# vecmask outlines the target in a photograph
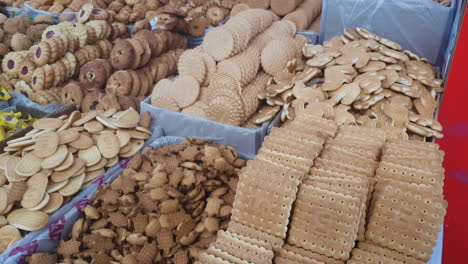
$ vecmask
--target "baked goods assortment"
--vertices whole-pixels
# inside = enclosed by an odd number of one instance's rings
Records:
[[[226,230],[229,220],[238,179],[237,173],[245,165],[245,161],[237,157],[236,151],[230,147],[210,143],[203,140],[190,138],[179,144],[163,146],[156,149],[146,149],[144,155],[137,155],[131,161],[128,168],[112,183],[99,189],[90,204],[83,209],[84,217],[77,220],[72,228],[70,241],[63,241],[57,250],[58,256],[54,255],[54,262],[85,261],[89,263],[110,263],[114,261],[125,263],[192,263],[200,251],[205,250],[210,243],[216,239],[217,230]],[[36,263],[34,260],[45,255],[37,254],[29,258],[29,263]]]
[[[265,88],[270,78],[268,74],[273,75],[282,70],[290,60],[301,57],[301,50],[307,40],[301,36],[295,35],[296,30],[293,23],[286,21],[273,22],[271,12],[260,9],[249,9],[239,13],[225,24],[210,31],[206,36],[201,46],[191,50],[187,50],[179,57],[178,68],[179,76],[173,80],[165,79],[156,84],[153,90],[151,103],[156,106],[198,117],[236,126],[242,125],[250,127],[256,126],[249,118],[259,119],[267,121],[274,117],[268,109],[262,109],[256,117],[260,103],[257,97]]]
[[[436,144],[402,139],[402,135],[387,128],[367,128],[347,125],[339,126],[332,121],[304,114],[281,128],[276,128],[266,137],[258,155],[241,170],[230,221],[226,231],[219,231],[216,240],[198,257],[199,263],[402,263],[426,263],[431,255],[446,212],[446,202],[443,197],[442,188],[444,176],[442,167],[443,153]]]
[[[78,111],[56,118],[44,118],[36,120],[32,125],[33,129],[24,136],[8,141],[0,160],[0,177],[1,181],[0,196],[1,221],[2,226],[0,233],[5,232],[9,234],[4,241],[3,236],[0,251],[4,251],[28,232],[39,230],[48,224],[49,216],[57,210],[75,194],[88,186],[96,179],[103,174],[107,168],[117,164],[120,158],[128,158],[134,155],[143,147],[144,141],[150,137],[152,132],[148,128],[152,117],[147,113],[140,116],[133,108],[125,111],[106,111],[82,113]]]
[[[441,86],[442,80],[437,79],[433,68],[426,60],[407,50],[403,50],[397,43],[374,34],[362,28],[346,29],[344,36],[334,38],[321,45],[305,45],[303,49],[303,56],[308,59],[306,68],[301,67],[297,62],[291,61],[289,67],[274,76],[274,81],[259,97],[266,100],[267,104],[273,107],[277,107],[283,121],[291,120],[304,111],[322,117],[334,120],[339,124],[355,124],[371,127],[395,127],[407,132],[412,139],[437,138],[443,137],[441,124],[434,118],[438,105],[438,94],[444,90]]]

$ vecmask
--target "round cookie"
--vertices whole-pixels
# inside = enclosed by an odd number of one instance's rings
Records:
[[[103,96],[101,101],[100,104],[102,105],[103,109],[107,111],[108,110],[114,109],[118,111],[121,111],[122,109],[120,105],[116,95],[112,94],[107,94]]]
[[[142,44],[136,39],[128,39],[128,41],[132,46],[135,51],[135,57],[133,63],[133,64],[131,67],[131,69],[137,69],[141,64],[144,52],[144,48]]]
[[[177,64],[179,73],[181,75],[188,75],[194,77],[200,85],[204,82],[206,74],[206,68],[203,54],[196,50],[186,50],[180,57]]]
[[[75,104],[78,108],[81,106],[84,96],[82,89],[79,84],[78,82],[71,82],[69,83],[63,87],[61,95],[61,103],[65,105],[71,105]]]
[[[135,101],[136,97],[130,96],[117,96],[117,100],[120,106],[123,111],[128,109],[131,108],[132,108],[138,111],[138,103],[135,103],[140,101],[136,100]]]
[[[114,46],[111,53],[110,60],[112,67],[118,70],[122,70],[131,68],[134,64],[136,55],[136,52],[133,46],[129,41],[125,40],[119,40]]]
[[[147,30],[142,30],[133,35],[133,38],[139,39],[144,39],[149,45],[149,47],[151,51],[151,56],[154,57],[158,54],[158,39],[151,31]]]
[[[130,95],[133,96],[138,96],[141,86],[140,78],[136,71],[132,70],[128,70],[128,71],[132,77],[132,88],[130,92]]]
[[[84,89],[89,90],[97,90],[103,88],[106,83],[107,79],[107,75],[106,66],[104,66],[107,62],[101,59],[97,59],[89,62],[84,65],[80,70],[79,78],[80,82],[80,86]]]
[[[82,112],[87,112],[95,110],[103,110],[103,108],[101,104],[100,103],[101,100],[104,95],[102,92],[98,91],[90,91],[84,98],[81,106]]]
[[[172,86],[169,92],[171,97],[175,100],[180,107],[183,108],[187,107],[191,105],[198,99],[200,92],[200,88],[199,84],[196,79],[191,76],[187,75],[181,75],[173,81]]]
[[[106,86],[106,92],[111,94],[120,95],[129,95],[133,85],[132,82],[133,81],[132,76],[128,71],[122,71],[122,70],[114,73],[109,79]]]

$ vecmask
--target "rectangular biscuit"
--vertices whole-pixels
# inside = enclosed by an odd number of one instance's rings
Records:
[[[384,161],[379,163],[379,166],[376,171],[376,178],[381,178],[393,180],[410,183],[423,184],[428,186],[432,186],[437,193],[442,193],[443,184],[444,176],[443,172],[434,172],[426,170],[417,169],[413,167],[405,166],[400,165],[389,162]]]
[[[285,128],[273,128],[270,134],[272,136],[283,138],[308,145],[323,145],[325,141],[324,137],[322,137],[322,135],[318,133],[305,133],[287,129]]]
[[[284,179],[273,174],[269,174],[259,170],[255,172],[255,170],[249,175],[243,174],[237,185],[237,189],[233,206],[231,219],[243,224],[254,227],[260,230],[284,239],[286,235],[287,226],[289,221],[289,217],[292,205],[295,199],[299,183],[299,179]]]
[[[373,177],[375,173],[372,173],[368,170],[363,169],[352,165],[327,159],[324,159],[320,157],[315,159],[314,164],[314,168],[325,169],[335,172],[336,172],[348,175],[355,177]]]
[[[346,262],[349,263],[353,264],[368,263],[376,263],[395,264],[403,264],[405,263],[399,261],[388,258],[384,256],[372,253],[358,248],[354,248],[351,253],[352,255],[351,259]]]
[[[291,251],[285,250],[287,249],[281,248],[283,249],[280,249],[277,255],[286,259],[292,261],[305,264],[324,264],[324,262],[321,262],[314,259],[312,259],[306,256],[301,255]]]
[[[347,260],[352,249],[356,238],[361,209],[361,202],[358,198],[313,187],[302,184],[300,187],[294,207],[289,232],[288,243],[300,247],[310,250],[314,252],[338,259]]]
[[[273,249],[278,249],[282,247],[284,243],[284,240],[265,232],[259,230],[255,228],[239,223],[235,221],[231,220],[228,224],[228,231],[232,233],[240,235],[254,239],[264,244],[270,244]],[[267,245],[263,247],[268,248]]]
[[[228,231],[218,231],[216,242],[213,245],[217,248],[234,256],[252,263],[265,264],[269,264],[272,262],[274,255],[273,251],[262,247],[257,246],[248,242],[241,240],[234,236]]]
[[[328,264],[344,264],[344,261],[339,260],[320,254],[301,248],[289,244],[285,244],[283,247],[284,249],[302,256],[309,257],[307,258],[312,259]]]
[[[407,256],[391,249],[385,248],[369,242],[359,242],[358,247],[358,248],[368,252],[372,253],[397,261],[401,262],[405,264],[423,264],[426,262],[421,261],[409,256]]]
[[[366,238],[374,243],[397,251],[404,254],[424,261],[428,261],[431,255],[437,240],[440,229],[446,213],[446,202],[441,194],[435,194],[429,187],[420,185],[394,181],[383,180],[376,184],[369,213],[370,217],[367,225]]]

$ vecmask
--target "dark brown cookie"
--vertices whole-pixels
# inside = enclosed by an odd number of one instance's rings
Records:
[[[141,69],[137,71],[137,73],[140,78],[140,90],[138,95],[147,95],[145,94],[149,91],[150,87],[149,81],[147,76],[145,72]]]
[[[132,37],[140,40],[142,39],[146,40],[146,41],[149,45],[151,51],[152,57],[154,57],[158,55],[158,39],[151,31],[147,30],[142,30],[138,32]]]
[[[136,56],[136,52],[133,46],[129,41],[125,40],[120,40],[115,44],[112,50],[110,58],[111,63],[113,67],[114,68],[118,70],[122,70],[131,68],[134,64]]]
[[[144,48],[142,44],[136,39],[128,39],[128,41],[133,47],[135,51],[135,58],[132,65],[131,69],[136,69],[140,67],[142,61],[144,50]]]
[[[102,105],[100,103],[104,95],[105,94],[98,90],[94,91],[92,91],[87,94],[84,98],[81,106],[82,112],[88,112],[94,110],[104,110]]]
[[[113,73],[111,77],[109,79],[106,86],[106,92],[111,94],[120,95],[129,95],[131,90],[133,86],[133,81],[132,77],[128,71],[118,71],[114,73]]]
[[[117,99],[119,103],[122,110],[126,110],[130,108],[132,108],[138,111],[138,107],[139,108],[134,99],[137,97],[129,96],[118,96]]]
[[[152,52],[151,51],[148,41],[145,39],[143,39],[133,38],[141,44],[144,50],[144,52],[143,52],[139,67],[142,67],[146,65],[150,61]]]
[[[132,77],[133,82],[132,83],[132,88],[130,92],[130,95],[133,96],[137,96],[139,93],[141,85],[140,78],[136,71],[132,70],[128,70],[128,71]]]
[[[107,72],[104,64],[107,63],[105,60],[100,59],[96,59],[85,64],[80,70],[79,78],[81,87],[89,91],[93,90],[97,90],[103,88],[106,83],[107,79]]]
[[[83,100],[84,95],[82,89],[79,84],[78,82],[71,82],[69,83],[63,87],[61,95],[61,103],[65,105],[76,105],[79,109],[81,105]]]
[[[101,101],[100,104],[102,105],[103,109],[107,111],[108,110],[114,109],[118,111],[121,111],[122,109],[118,100],[117,96],[113,94],[107,94],[103,96]]]

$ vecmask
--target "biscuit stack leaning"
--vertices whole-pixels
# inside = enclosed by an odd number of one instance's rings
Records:
[[[41,229],[48,224],[49,215],[57,210],[75,194],[89,185],[105,172],[106,168],[117,164],[120,158],[132,157],[143,147],[144,141],[151,137],[151,132],[148,128],[151,118],[147,112],[141,118],[135,110],[131,109],[122,112],[110,111],[99,113],[95,111],[84,114],[76,111],[69,116],[63,116],[59,118],[45,118],[39,119],[33,123],[33,130],[21,138],[10,140],[5,148],[6,154],[2,154],[1,159],[0,179],[2,179],[0,191],[0,219],[5,226],[1,230],[19,229],[25,231],[33,231]],[[19,236],[10,236],[8,241],[2,241],[3,251],[17,240]]]

